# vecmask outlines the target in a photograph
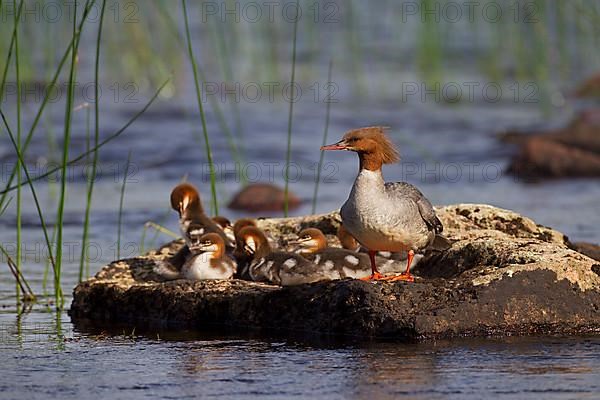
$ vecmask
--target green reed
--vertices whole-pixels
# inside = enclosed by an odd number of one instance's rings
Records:
[[[313,195],[312,208],[312,212],[314,215],[316,211],[318,190],[320,182],[321,176],[322,165],[324,158],[325,152],[321,150],[317,169],[317,173]],[[326,112],[324,130],[322,144],[323,147],[327,144],[327,140],[330,117],[331,99],[328,99],[326,107]],[[332,74],[333,62],[330,60],[328,68],[327,82],[328,86],[332,81]]]
[[[153,245],[156,239],[160,233],[164,234],[171,237],[173,239],[177,239],[181,237],[181,234],[176,233],[161,225],[152,221],[147,221],[144,225],[142,230],[142,234],[140,240],[140,254],[144,254],[145,250],[145,241],[148,229],[151,228],[155,230],[156,232],[150,245],[151,246]]]
[[[52,265],[54,271],[56,271],[56,264],[53,255],[51,242],[48,235],[48,231],[35,188],[27,167],[23,158],[23,156],[17,140],[15,138],[4,114],[0,108],[0,116],[2,119],[18,159],[19,163],[25,174],[36,208],[44,237],[48,250],[49,256],[49,260]],[[20,274],[20,269],[17,263],[17,270]]]
[[[131,151],[130,149],[127,159],[123,174],[123,179],[121,187],[118,213],[117,244],[117,259],[120,259],[121,240],[122,222],[123,206],[124,202],[125,190],[128,177],[129,170],[131,157]]]
[[[144,107],[134,114],[131,119],[116,131],[98,143],[99,144],[71,159],[67,163],[67,167],[75,164],[84,159],[91,154],[117,138],[121,135],[140,117],[147,111],[154,102],[165,87],[171,80],[171,78],[167,78],[155,92],[153,95],[144,106]],[[28,184],[30,181],[33,182],[46,178],[61,170],[62,166],[59,166],[48,170],[44,173],[31,178],[20,185]],[[17,185],[5,187],[5,190],[0,191],[0,195],[6,195],[17,188]]]
[[[212,197],[212,208],[217,216],[219,214],[216,190],[216,179],[214,166],[212,158],[212,153],[210,145],[205,116],[202,103],[200,83],[198,76],[198,70],[196,61],[193,50],[189,26],[186,3],[186,0],[182,0],[183,16],[184,14],[185,31],[187,42],[188,55],[192,67],[196,92],[198,106],[201,119],[206,154],[209,165],[211,193]]]
[[[47,90],[45,95],[37,112],[28,133],[22,146],[22,151],[24,155],[28,147],[46,106],[50,100],[52,95],[51,90]],[[68,58],[72,48],[75,43],[75,38],[72,37],[69,44],[62,57],[55,73],[51,81],[48,86],[50,88],[56,87],[56,83],[61,73],[62,69]],[[0,194],[0,208],[2,208],[6,199],[6,196],[8,192],[16,188],[16,186],[11,186],[16,174],[17,168],[13,167],[5,188]],[[88,8],[84,13],[84,14],[78,28],[79,32],[83,27],[83,25],[89,12]]]
[[[99,154],[97,150],[93,152],[92,169],[90,176],[88,176],[88,182],[84,223],[82,237],[82,246],[80,259],[79,274],[78,278],[81,283],[83,279],[84,264],[88,269],[87,248],[89,229],[90,216],[92,203],[92,198],[97,169]],[[94,93],[95,97],[94,112],[94,147],[98,147],[99,139],[100,124],[99,115],[99,76],[100,52],[102,33],[106,4],[106,0],[102,0],[98,30],[96,38],[95,60],[94,73]],[[86,278],[90,275],[86,273]]]
[[[17,94],[16,98],[17,102],[16,106],[17,120],[17,139],[15,147],[17,153],[20,153],[21,139],[21,86],[20,75],[19,54],[18,25],[19,27],[18,13],[15,13],[14,28],[14,39],[16,90]],[[16,269],[20,274],[22,259],[22,225],[21,221],[22,217],[22,203],[21,188],[17,188],[16,201]],[[20,184],[22,179],[21,170],[21,157],[19,157],[16,164],[17,174],[17,183]],[[16,286],[16,296],[18,301],[20,297],[20,287],[18,283]],[[23,0],[20,1],[19,9],[23,8]],[[13,0],[13,6],[16,10],[16,0]]]
[[[284,217],[288,217],[289,201],[289,167],[291,160],[292,125],[293,119],[293,111],[295,99],[295,92],[294,87],[295,83],[296,61],[297,38],[298,22],[300,18],[299,9],[299,0],[296,0],[296,6],[297,14],[294,22],[293,35],[292,61],[290,85],[290,96],[288,118],[287,141],[285,173],[284,202]]]
[[[57,228],[56,239],[56,269],[54,278],[55,298],[57,307],[62,309],[63,301],[62,289],[60,281],[61,277],[62,262],[63,230],[64,206],[66,201],[67,175],[67,169],[69,157],[69,149],[71,134],[72,113],[74,98],[74,92],[77,62],[77,54],[79,46],[81,31],[77,31],[77,6],[75,2],[74,7],[72,33],[72,37],[76,39],[71,50],[71,62],[69,72],[65,110],[62,156],[61,173],[61,180],[56,221]],[[86,8],[90,2],[86,2]]]

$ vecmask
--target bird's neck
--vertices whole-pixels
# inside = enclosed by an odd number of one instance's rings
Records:
[[[381,157],[377,152],[362,152],[358,153],[360,164],[360,170],[366,169],[372,171],[380,171],[383,164]]]
[[[371,192],[376,191],[383,191],[385,182],[384,181],[381,169],[376,170],[372,170],[361,168],[357,177],[354,184],[354,188],[355,190]]]

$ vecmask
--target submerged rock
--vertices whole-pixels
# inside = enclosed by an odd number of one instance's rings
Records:
[[[518,152],[512,159],[507,171],[527,180],[547,178],[578,177],[600,177],[600,112],[597,108],[580,113],[567,127],[553,131],[536,133],[527,135],[514,133],[507,133],[502,137],[505,141],[519,144],[520,148]]]
[[[530,219],[513,212],[485,205],[463,205],[440,207],[437,212],[445,227],[445,234],[454,243],[447,252],[427,254],[415,271],[416,283],[366,282],[348,279],[287,287],[281,287],[239,280],[194,282],[185,280],[158,282],[151,272],[154,263],[176,250],[182,243],[174,242],[145,256],[115,262],[105,267],[94,277],[75,287],[70,314],[74,321],[123,322],[132,324],[183,325],[200,329],[219,326],[244,332],[251,328],[269,332],[278,331],[368,337],[387,337],[399,339],[426,339],[447,337],[525,334],[575,334],[600,332],[600,263],[571,249],[566,237],[555,230],[538,225]],[[303,227],[314,226],[333,236],[339,224],[339,214],[284,219],[264,219],[257,222],[283,244]]]
[[[227,208],[252,212],[270,212],[274,211],[279,212],[284,209],[285,199],[285,194],[283,189],[275,185],[266,183],[254,183],[246,186],[235,195],[229,204]],[[288,209],[293,210],[297,208],[301,205],[301,201],[293,192],[288,192]]]

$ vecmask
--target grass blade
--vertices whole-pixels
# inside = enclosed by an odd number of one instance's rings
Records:
[[[119,208],[118,215],[117,241],[117,259],[120,259],[121,239],[122,216],[124,197],[129,168],[130,164],[131,156],[131,149],[128,154],[127,162],[124,171],[123,181],[121,187]]]
[[[0,96],[2,96],[4,92],[5,85],[9,67],[12,56],[13,49],[15,44],[18,26],[18,22],[19,24],[23,5],[23,1],[21,1],[19,8],[15,16],[15,24],[13,30],[6,60],[3,72],[2,79],[0,83]],[[1,6],[0,10],[2,10]]]
[[[52,90],[47,90],[29,131],[22,146],[22,152],[24,155],[26,151],[45,108],[52,95]],[[49,85],[50,88],[55,87],[63,67],[75,42],[75,38],[71,38],[70,44],[65,51],[59,63],[59,65]],[[0,193],[0,208],[2,207],[6,198],[6,193],[13,189],[10,189],[17,170],[16,165],[12,171],[5,187],[5,190]],[[79,26],[79,32],[83,27],[83,25],[95,0],[92,0],[89,6],[85,11]]]
[[[30,178],[30,175],[20,150],[8,123],[5,115],[0,108],[0,115],[6,128],[20,163],[26,176],[34,201],[43,232],[47,247],[48,247],[49,257],[51,263],[54,270],[56,270],[56,266],[53,255],[52,250],[51,242],[48,235],[47,226],[44,218],[33,182]]]
[[[87,253],[87,246],[89,230],[89,225],[94,184],[96,177],[98,158],[98,152],[96,149],[93,154],[91,177],[88,177],[88,186],[86,202],[86,206],[83,231],[82,236],[82,245],[80,261],[79,278],[80,283],[83,278],[84,264],[88,266]],[[94,147],[97,147],[99,142],[99,70],[100,48],[102,34],[102,30],[105,12],[106,0],[103,0],[100,13],[100,17],[98,31],[96,41],[96,52],[94,76],[95,89],[94,87],[95,99],[94,109],[95,115]]]
[[[157,90],[155,93],[145,106],[139,111],[122,127],[120,129],[103,140],[96,146],[72,159],[66,164],[69,166],[75,164],[113,140],[120,136],[131,125],[152,105],[162,90],[167,85],[171,78],[168,78]],[[20,183],[22,185],[43,179],[53,174],[61,169],[61,167],[55,167],[42,174],[34,177],[30,180]],[[16,189],[16,185],[7,188],[0,192],[0,195],[4,195]]]
[[[17,102],[16,106],[17,120],[17,140],[15,146],[17,153],[20,153],[21,139],[21,84],[20,77],[18,29],[19,24],[18,13],[15,14],[13,37],[15,57],[15,66],[16,86],[17,94],[16,98]],[[21,221],[22,217],[22,199],[20,186],[17,190],[16,199],[16,269],[20,274],[22,259],[22,225]],[[17,183],[20,184],[22,179],[21,168],[21,158],[19,157],[16,164],[17,172]],[[20,297],[20,287],[18,283],[16,286],[16,297],[18,302]],[[23,0],[20,0],[19,11],[23,6]],[[16,10],[16,0],[13,0],[13,6]],[[11,134],[11,140],[13,139]]]
[[[216,179],[213,161],[212,160],[212,154],[210,146],[205,117],[202,102],[200,85],[198,77],[198,71],[196,62],[193,51],[189,26],[187,10],[186,4],[186,0],[182,0],[183,11],[188,54],[193,71],[194,81],[196,92],[198,106],[200,114],[204,138],[207,158],[209,165],[212,202],[212,207],[216,215],[219,214],[216,191]]]
[[[62,266],[63,225],[64,211],[64,205],[66,201],[67,173],[67,167],[69,156],[69,150],[71,131],[72,113],[77,59],[77,55],[79,44],[80,34],[77,30],[77,4],[74,3],[73,31],[72,36],[75,40],[74,44],[71,50],[71,62],[67,87],[67,96],[65,108],[65,115],[62,156],[60,193],[59,198],[56,222],[56,265],[54,277],[54,283],[56,306],[58,308],[62,308],[63,300],[61,285],[60,281]]]
[[[288,217],[289,201],[289,166],[291,159],[291,147],[292,131],[293,109],[295,93],[294,94],[295,78],[296,55],[297,35],[298,21],[300,18],[299,0],[296,0],[296,8],[297,14],[294,23],[293,41],[292,60],[292,67],[290,85],[291,94],[290,95],[289,109],[288,122],[287,143],[286,157],[285,174],[284,203],[284,217]]]

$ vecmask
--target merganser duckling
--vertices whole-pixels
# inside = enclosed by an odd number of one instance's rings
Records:
[[[325,236],[322,231],[316,228],[306,228],[298,234],[299,238],[294,243],[300,246],[296,252],[330,273],[330,279],[337,279],[350,278],[359,279],[371,276],[371,266],[369,256],[365,253],[359,253],[355,251],[343,248],[329,247]],[[399,272],[398,263],[393,260],[379,258],[377,263],[381,266],[381,270],[387,272]]]
[[[327,278],[318,266],[297,254],[280,251],[274,251],[271,247],[264,233],[256,227],[252,226],[246,226],[239,231],[238,237],[248,255],[251,255],[252,259],[249,265],[249,274],[252,280],[262,282],[267,282],[279,285],[285,286],[316,282]]]
[[[190,238],[190,243],[189,247],[191,254],[183,265],[181,271],[181,276],[186,279],[195,280],[231,279],[236,271],[236,265],[234,261],[225,254],[225,243],[222,237],[215,233],[208,233],[200,236],[192,234]]]
[[[443,225],[436,215],[432,205],[416,187],[405,182],[385,183],[381,171],[382,164],[396,163],[399,159],[398,152],[385,134],[383,127],[367,127],[347,132],[339,142],[321,147],[321,150],[343,150],[356,152],[359,156],[360,170],[347,200],[342,207],[340,212],[344,226],[357,241],[369,251],[372,273],[368,280],[394,280],[415,281],[410,272],[410,266],[416,251],[432,246],[441,250],[450,246],[447,239],[440,235],[443,230]],[[376,251],[408,252],[406,272],[397,276],[385,277],[378,271],[375,260]]]
[[[224,232],[230,242],[234,243],[235,241],[235,237],[233,229],[231,222],[228,218],[221,216],[216,216],[211,219],[220,226]]]
[[[170,199],[172,208],[178,212],[180,219],[180,231],[189,247],[189,242],[188,233],[190,224],[194,223],[198,229],[203,231],[199,233],[215,233],[222,237],[227,246],[233,247],[233,244],[218,224],[207,216],[204,212],[198,190],[192,185],[188,183],[183,183],[178,185],[172,190]]]
[[[237,278],[245,280],[252,280],[252,279],[249,273],[249,265],[253,258],[253,253],[246,251],[244,242],[239,234],[242,229],[248,226],[256,227],[256,223],[253,219],[243,218],[236,221],[233,226],[233,234],[234,232],[236,246],[233,252],[233,254],[237,262],[238,268],[236,276]]]
[[[328,247],[327,240],[323,232],[316,228],[307,228],[298,233],[299,239],[291,243],[301,246],[296,251],[301,255],[320,267],[329,272],[331,279],[356,278],[362,278],[370,276],[370,261],[368,256],[363,253],[358,253],[349,249]]]
[[[352,235],[348,231],[341,223],[337,231],[337,236],[339,240],[341,245],[343,249],[351,250],[357,252],[360,250],[360,245]]]

